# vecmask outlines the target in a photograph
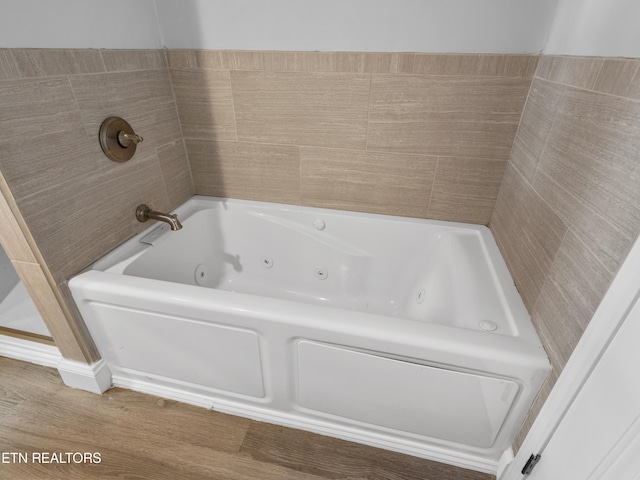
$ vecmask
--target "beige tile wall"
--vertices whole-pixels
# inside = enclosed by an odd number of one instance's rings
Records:
[[[409,216],[490,224],[496,238],[548,352],[554,369],[518,438],[525,435],[640,229],[640,60],[542,56],[519,55],[446,55],[403,53],[261,52],[174,50],[157,51],[63,50],[0,50],[0,160],[5,200],[0,211],[5,223],[0,239],[45,312],[49,311],[48,325],[67,358],[89,361],[97,357],[92,345],[80,342],[85,333],[69,299],[67,279],[142,228],[132,217],[136,204],[146,202],[159,209],[172,209],[195,193]],[[110,163],[101,152],[96,139],[99,123],[110,114],[124,116],[145,139],[132,163]]]
[[[69,278],[145,226],[133,219],[134,206],[143,202],[168,211],[197,193],[413,216],[486,223],[490,216],[537,57],[505,55],[448,55],[300,52],[169,51],[170,71],[163,51],[0,49],[0,167],[11,196],[37,251],[38,261],[58,301],[74,316],[66,285]],[[110,115],[124,116],[145,139],[132,162],[117,165],[104,157],[96,140],[99,124]]]
[[[33,258],[13,258],[25,272],[44,271],[38,282],[31,285],[37,304],[39,298],[50,305],[53,297],[66,312],[72,332],[66,331],[60,323],[65,321],[58,316],[47,322],[56,342],[68,359],[89,360],[97,358],[95,351],[73,349],[73,342],[86,334],[69,298],[67,279],[146,226],[136,221],[134,212],[137,204],[144,203],[161,210],[171,210],[193,195],[193,185],[164,51],[58,50],[0,49],[0,168],[11,197],[33,242],[31,249],[37,251]],[[124,117],[144,139],[132,160],[121,164],[110,161],[102,152],[98,140],[98,130],[102,120],[113,115]],[[4,235],[3,242],[14,242],[16,235]],[[53,316],[51,308],[43,307],[44,315]],[[44,291],[49,291],[53,296],[46,300]]]
[[[168,58],[181,124],[183,129],[197,193],[352,210],[486,224],[490,218],[538,58],[530,55],[442,55],[403,53],[212,51],[194,50],[168,50]]]
[[[144,227],[134,217],[136,205],[143,202],[163,211],[175,208],[194,193],[164,51],[63,50],[3,50],[1,70],[9,72],[0,83],[0,167],[21,212],[56,281],[62,282]],[[113,115],[122,116],[144,139],[132,160],[126,163],[113,163],[102,153],[97,138],[99,126],[105,118]]]
[[[516,446],[520,444],[619,268],[640,228],[640,60],[580,57],[543,56],[540,61],[525,108],[490,225],[520,292],[529,310],[551,360],[553,372],[519,436]]]

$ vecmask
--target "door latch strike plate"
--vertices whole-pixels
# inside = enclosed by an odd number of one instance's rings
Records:
[[[541,454],[532,454],[524,466],[521,472],[521,474],[525,475],[529,475],[541,458]]]

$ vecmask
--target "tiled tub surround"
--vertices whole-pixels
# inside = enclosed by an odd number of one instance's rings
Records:
[[[143,228],[130,213],[143,201],[160,210],[171,210],[195,193],[480,223],[488,222],[538,57],[523,55],[460,55],[213,51],[0,49],[0,167],[5,181],[3,191],[26,237],[12,258],[19,271],[37,271],[31,287],[41,298],[40,310],[51,313],[56,302],[62,309],[48,325],[66,358],[93,361],[96,351],[75,348],[74,340],[86,335],[69,297],[66,282],[73,275]],[[98,125],[111,114],[126,118],[145,139],[132,162],[117,164],[107,160],[96,141]],[[61,318],[75,318],[68,327]]]
[[[16,206],[33,241],[31,247],[37,251],[26,258],[11,257],[18,269],[27,266],[40,272],[33,290],[53,291],[58,301],[74,309],[65,283],[70,277],[146,226],[136,221],[133,212],[139,203],[147,203],[160,210],[171,210],[193,195],[193,185],[187,160],[164,51],[54,50],[13,49],[0,52],[0,167],[9,191],[5,193]],[[132,161],[122,164],[112,162],[102,153],[97,139],[99,126],[105,118],[113,115],[124,117],[144,139]],[[91,353],[61,348],[66,358],[83,361],[96,359]],[[48,322],[56,343],[66,343],[62,333]],[[85,335],[81,321],[77,321],[72,334],[76,337]],[[38,295],[35,301],[56,300],[46,295]],[[40,304],[40,311],[52,311],[47,304]]]
[[[142,200],[159,209],[172,209],[195,193],[480,223],[489,223],[550,356],[555,369],[521,433],[522,440],[639,230],[640,60],[542,56],[533,82],[538,56],[203,51],[0,50],[0,158],[3,224],[1,239],[17,270],[30,279],[41,308],[56,318],[47,324],[56,340],[83,335],[82,322],[67,326],[63,319],[68,278],[143,228],[130,213]],[[100,151],[96,137],[98,124],[108,115],[123,115],[145,139],[132,163],[110,163]],[[68,359],[90,360],[93,352],[70,347],[63,352]]]
[[[404,53],[281,52],[195,50],[168,50],[169,66],[195,186],[195,193],[293,204],[486,224],[491,216],[538,57],[529,55],[464,55]]]
[[[553,371],[519,436],[521,442],[596,309],[640,230],[640,60],[604,58],[543,56],[540,61],[517,135],[490,226],[544,344],[553,366]]]

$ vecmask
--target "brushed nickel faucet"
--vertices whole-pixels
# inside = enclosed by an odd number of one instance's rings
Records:
[[[181,229],[182,226],[177,216],[178,215],[159,212],[153,210],[145,204],[142,204],[137,207],[136,212],[136,216],[137,220],[141,222],[145,222],[150,219],[164,222],[170,225],[171,230],[175,231]]]

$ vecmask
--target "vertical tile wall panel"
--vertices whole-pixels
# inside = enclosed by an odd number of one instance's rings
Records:
[[[236,122],[239,141],[294,145],[321,146],[341,148],[364,149],[366,136],[370,79],[369,75],[352,75],[340,73],[311,73],[232,71],[231,77]]]
[[[136,162],[114,165],[119,168],[101,168],[91,174],[75,175],[66,180],[61,180],[57,185],[18,201],[20,209],[57,283],[67,279],[148,225],[139,223],[135,218],[135,209],[138,204],[145,203],[158,210],[171,210],[155,151],[145,154],[136,153]]]
[[[605,293],[613,277],[600,261],[572,231],[568,231],[560,247],[552,265],[543,288],[534,308],[533,315],[545,344],[552,364],[558,372],[563,368]]]
[[[88,137],[95,142],[101,124],[108,116],[120,116],[130,123],[135,132],[143,136],[145,140],[137,146],[143,151],[182,139],[169,73],[165,70],[146,70],[131,72],[121,72],[71,77],[72,88],[78,104]]]
[[[640,231],[640,108],[637,83],[640,60],[542,56],[540,61],[510,158],[509,165],[490,224],[491,228],[549,354],[554,372],[530,412],[514,446],[519,446],[628,252],[631,243]],[[550,257],[548,252],[532,252],[531,246],[534,233],[522,208],[526,205],[530,209],[538,209],[556,217],[567,230],[560,245],[554,242],[556,253]],[[537,198],[537,204],[526,201],[527,196]]]
[[[2,129],[0,143],[6,143],[13,139],[22,140],[53,132],[59,131],[59,126],[72,123],[78,116],[77,105],[67,78],[48,78],[44,79],[32,79],[7,81],[0,83],[0,103],[2,107],[0,111],[0,125]],[[6,158],[1,159],[6,162]]]
[[[300,204],[300,161],[298,146],[269,145],[241,142],[217,142],[210,140],[186,139],[191,166],[196,184],[196,191],[201,194],[281,203]]]
[[[185,145],[183,139],[176,142],[158,147],[156,151],[164,184],[167,192],[170,208],[172,208],[185,202],[194,195],[194,191],[193,182]]]
[[[99,357],[70,299],[61,289],[67,279],[146,226],[136,221],[134,213],[137,204],[145,202],[159,209],[173,209],[193,192],[189,167],[182,145],[183,141],[165,55],[163,51],[126,51],[22,49],[10,50],[2,49],[0,53],[0,168],[7,181],[7,194],[14,198],[25,228],[37,251],[27,252],[14,245],[7,249],[15,254],[46,277],[37,287],[45,289],[52,302],[57,302],[62,310],[52,310],[47,322],[65,358],[91,362]],[[121,115],[145,138],[133,159],[125,164],[116,164],[103,155],[98,142],[98,129],[103,120],[110,115]],[[20,242],[20,235],[3,235],[2,242]],[[172,150],[178,143],[183,152]]]
[[[561,98],[564,87],[553,83],[535,79],[532,84],[514,142],[510,158],[511,163],[516,167],[529,183],[533,182],[537,167],[545,147],[556,113],[558,104]]]
[[[550,135],[533,184],[534,188],[543,193],[551,206],[612,272],[617,270],[640,225],[640,103],[570,87],[565,90],[558,107],[554,127]]]
[[[364,184],[388,192],[400,192],[399,183],[406,176],[402,162],[388,162],[398,154],[433,157],[444,156],[460,159],[444,161],[432,218],[461,219],[474,223],[487,224],[497,193],[496,184],[509,154],[538,57],[534,55],[438,55],[413,53],[235,51],[169,50],[167,54],[183,132],[188,140],[213,140],[205,157],[202,142],[186,142],[193,173],[196,193],[232,191],[221,187],[226,180],[215,176],[225,170],[236,196],[256,198],[257,189],[249,186],[246,193],[236,179],[239,169],[234,174],[228,169],[236,157],[224,158],[232,151],[227,147],[219,150],[213,146],[236,141],[243,144],[297,146],[309,154],[313,151],[314,164],[302,162],[310,176],[300,172],[301,197],[315,204],[375,212],[384,211],[429,218],[429,202],[435,176],[426,173],[420,195],[408,195],[409,202],[384,206],[371,196],[366,200],[357,200],[357,189],[332,199],[320,189],[321,178],[336,179],[344,184],[351,181],[339,175],[343,168],[347,177],[365,159],[375,159]],[[341,150],[339,157],[329,155],[330,149]],[[413,190],[415,181],[408,181],[405,191]],[[318,152],[327,152],[327,158],[318,157]],[[472,186],[473,192],[465,191],[465,186]]]
[[[394,215],[420,217],[426,217],[436,164],[436,157],[346,150],[311,147],[301,147],[302,200],[304,205]]]
[[[434,205],[428,208],[435,176],[426,174],[421,192],[429,192],[427,200],[412,194],[404,206],[389,206],[385,211],[414,216],[464,221],[487,224],[497,193],[496,184],[509,154],[538,57],[534,55],[440,55],[410,53],[233,51],[169,50],[167,54],[183,132],[187,139],[214,140],[213,145],[235,141],[260,145],[292,145],[314,152],[313,176],[305,179],[301,171],[301,197],[320,205],[379,212],[384,208],[374,199],[352,202],[345,191],[343,200],[332,201],[319,188],[320,177],[339,179],[342,168],[350,176],[349,169],[366,158],[376,160],[365,183],[386,192],[391,183],[405,177],[401,163],[388,162],[394,155],[447,156],[458,160],[444,160]],[[230,149],[212,149],[205,159],[200,143],[188,142],[187,147],[193,170],[196,193],[221,192],[224,179],[214,177],[213,172],[222,173],[221,165],[225,165],[226,175],[237,175],[229,172],[230,158],[224,158]],[[317,152],[330,152],[327,148],[341,150],[340,159],[317,157]],[[239,185],[233,188],[234,195],[255,198],[256,190],[244,193]]]
[[[509,154],[530,84],[530,79],[499,77],[404,75],[375,75],[372,80],[367,149],[448,156],[462,156],[508,160]]]
[[[98,166],[96,154],[99,150],[97,144],[93,149],[84,133],[84,127],[68,78],[29,80],[0,82],[0,127],[2,131],[0,138],[0,168],[11,189],[14,196],[18,200],[51,187],[73,175],[93,172]]]
[[[510,163],[506,170],[503,182],[490,225],[520,293],[528,310],[532,311],[567,229],[566,225],[561,220],[536,192],[526,183],[521,175]]]
[[[185,138],[196,138],[218,140],[237,140],[236,126],[230,80],[228,71],[205,70],[172,70],[172,80],[180,121]]]
[[[438,163],[427,217],[435,219],[468,223],[488,223],[495,205],[507,162],[473,158],[461,158],[439,157]]]

